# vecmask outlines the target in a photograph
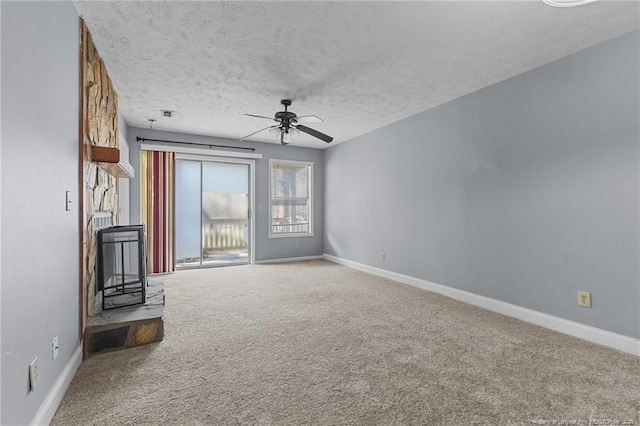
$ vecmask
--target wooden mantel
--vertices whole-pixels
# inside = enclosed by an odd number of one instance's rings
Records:
[[[133,178],[135,174],[133,167],[127,161],[122,159],[119,149],[110,147],[89,145],[89,154],[91,161],[96,163],[111,175],[120,178]]]

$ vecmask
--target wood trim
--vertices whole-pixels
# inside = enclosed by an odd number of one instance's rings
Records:
[[[79,55],[80,95],[79,127],[79,183],[78,187],[79,213],[79,230],[80,232],[79,241],[79,340],[83,343],[86,317],[85,305],[86,303],[86,264],[85,262],[87,253],[86,248],[86,234],[85,187],[85,172],[87,161],[86,144],[87,108],[86,85],[86,74],[87,70],[86,53],[88,43],[87,38],[87,29],[84,20],[80,19],[80,34],[81,39]]]
[[[100,167],[112,176],[119,178],[126,178],[128,179],[133,178],[134,174],[132,169],[128,169],[123,163],[117,162],[119,163],[105,162],[96,162]]]
[[[171,159],[172,164],[171,167],[171,194],[169,198],[170,205],[171,211],[171,218],[172,222],[170,231],[171,235],[171,239],[172,261],[170,266],[170,270],[175,273],[176,269],[176,225],[175,221],[176,213],[175,197],[176,169],[176,159],[175,152]]]
[[[121,156],[118,148],[90,145],[86,145],[87,154],[90,160],[91,161],[96,163],[111,175],[117,178],[134,178],[134,170],[128,162],[121,162]]]
[[[117,148],[97,146],[90,146],[91,156],[91,161],[99,163],[118,163],[120,160],[120,152]]]

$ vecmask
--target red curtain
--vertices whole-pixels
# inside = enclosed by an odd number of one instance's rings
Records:
[[[143,150],[141,153],[142,171],[141,175],[142,179],[141,197],[142,219],[146,227],[147,257],[147,269],[150,274],[173,272],[175,268],[174,207],[174,184],[175,154],[171,152],[149,151]]]

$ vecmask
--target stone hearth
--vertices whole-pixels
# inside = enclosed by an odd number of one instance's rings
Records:
[[[148,279],[147,300],[145,304],[103,311],[99,312],[88,320],[85,333],[84,354],[85,359],[94,355],[162,341],[164,334],[164,285],[161,279]]]

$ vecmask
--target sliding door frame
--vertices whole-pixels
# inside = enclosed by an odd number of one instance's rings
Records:
[[[205,162],[235,164],[248,165],[249,171],[249,213],[249,235],[248,264],[253,264],[255,261],[255,189],[255,159],[235,158],[224,156],[189,154],[176,152],[175,156],[175,160],[181,160]],[[200,263],[200,267],[212,267],[203,265],[202,253],[201,253]],[[202,167],[201,169],[201,182],[202,180]],[[202,249],[202,236],[201,238],[201,251]]]

